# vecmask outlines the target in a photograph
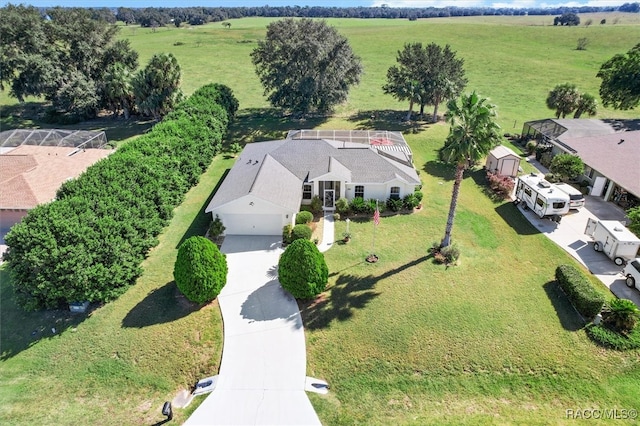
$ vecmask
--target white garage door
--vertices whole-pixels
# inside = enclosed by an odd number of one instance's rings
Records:
[[[225,234],[230,235],[282,235],[282,215],[264,214],[266,215],[254,214],[235,214],[227,215],[223,220],[223,225],[226,227]]]

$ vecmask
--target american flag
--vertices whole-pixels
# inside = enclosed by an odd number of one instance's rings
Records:
[[[376,206],[376,209],[374,213],[373,219],[376,226],[379,225],[380,221],[380,214],[378,209]]]

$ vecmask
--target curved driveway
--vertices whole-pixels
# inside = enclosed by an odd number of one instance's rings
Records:
[[[306,372],[306,353],[304,332],[301,318],[296,301],[290,294],[282,289],[277,279],[277,264],[282,251],[280,238],[276,236],[226,236],[221,250],[226,254],[229,269],[227,283],[218,298],[224,324],[224,348],[219,374],[213,391],[194,412],[185,424],[190,425],[321,425],[319,420],[305,392]],[[322,249],[328,249],[333,239],[333,221],[331,216],[331,224],[326,223]]]

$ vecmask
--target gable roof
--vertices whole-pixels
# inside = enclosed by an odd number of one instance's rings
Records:
[[[490,151],[490,155],[491,155],[497,159],[504,158],[502,157],[514,156],[518,158],[520,158],[521,157],[514,152],[514,151],[507,147],[502,145],[498,145]]]
[[[27,210],[33,208],[39,204],[51,201],[55,198],[58,189],[64,181],[78,176],[88,167],[99,160],[106,157],[113,151],[105,149],[79,149],[72,147],[60,147],[23,145],[0,155],[0,209],[8,209]]]
[[[301,200],[302,184],[328,176],[339,176],[355,183],[382,183],[397,179],[416,184],[421,183],[417,174],[406,155],[398,157],[383,155],[376,149],[361,143],[330,140],[306,140],[287,139],[278,141],[258,142],[246,145],[235,164],[204,211],[209,212],[246,195],[253,195],[271,203],[297,211]]]

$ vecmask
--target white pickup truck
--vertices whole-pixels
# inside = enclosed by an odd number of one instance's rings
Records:
[[[631,261],[627,263],[623,270],[623,274],[625,278],[626,285],[631,288],[636,288],[640,291],[640,258],[635,258],[637,259]]]

